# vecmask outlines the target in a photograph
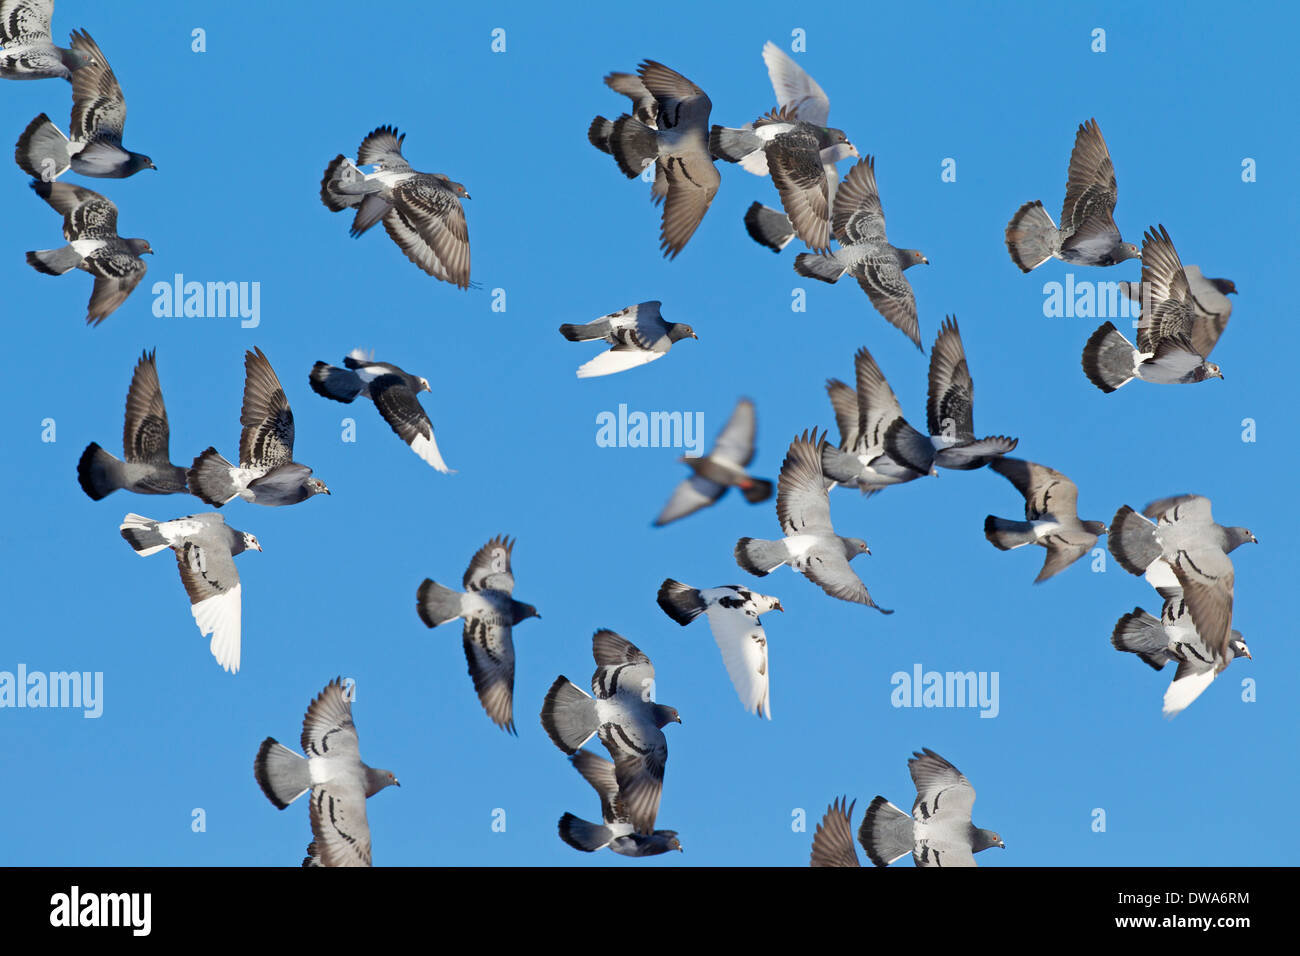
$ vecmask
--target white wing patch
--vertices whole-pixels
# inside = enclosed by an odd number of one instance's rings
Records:
[[[1192,703],[1213,682],[1215,675],[1213,668],[1207,668],[1205,671],[1186,675],[1172,682],[1163,697],[1163,713],[1165,717],[1171,719]]]
[[[607,350],[581,366],[576,373],[578,378],[597,377],[617,373],[651,362],[663,356],[665,352],[634,350]]]
[[[418,433],[410,443],[411,449],[421,458],[441,473],[455,473],[446,464],[439,451],[436,442],[432,434],[428,437]]]
[[[764,630],[754,617],[737,608],[726,608],[712,602],[706,610],[711,631],[722,655],[727,671],[742,703],[747,711],[771,720],[767,641]]]
[[[191,610],[203,636],[211,635],[210,650],[216,660],[227,671],[237,674],[240,664],[241,634],[241,586],[237,583],[231,590],[205,599],[192,605]]]

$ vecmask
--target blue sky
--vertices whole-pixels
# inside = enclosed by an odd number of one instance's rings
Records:
[[[1297,15],[1282,7],[1226,15],[1215,6],[879,5],[849,21],[838,7],[697,8],[690,26],[627,7],[560,16],[521,5],[410,5],[382,31],[358,34],[354,4],[284,2],[260,7],[254,28],[229,5],[58,2],[55,36],[86,27],[108,55],[128,98],[127,143],[159,166],[122,182],[66,176],[117,201],[121,234],[148,238],[155,249],[144,285],[98,329],[83,326],[89,276],[42,277],[25,264],[24,251],[59,245],[60,223],[12,165],[4,181],[0,271],[11,367],[0,488],[11,514],[1,538],[6,620],[0,670],[103,672],[104,712],[0,709],[0,764],[25,782],[0,794],[10,827],[0,863],[34,865],[297,865],[311,835],[303,802],[277,812],[253,783],[252,759],[267,734],[295,746],[305,705],[335,674],[355,678],[362,755],[403,782],[368,802],[376,865],[807,865],[813,827],[834,796],[857,798],[854,828],[875,793],[910,807],[909,753],[926,745],[953,761],[976,785],[975,823],[1000,831],[1009,849],[980,854],[980,865],[1276,865],[1294,861],[1297,839],[1267,808],[1300,785],[1294,760],[1296,640],[1284,600],[1295,570],[1294,422],[1280,401],[1294,372],[1295,128],[1277,109],[1295,96],[1289,52]],[[1081,516],[1108,522],[1118,507],[1191,490],[1211,497],[1219,521],[1252,527],[1262,543],[1236,552],[1235,618],[1253,650],[1172,723],[1159,712],[1168,678],[1109,646],[1115,619],[1139,605],[1159,613],[1155,592],[1111,562],[1098,574],[1085,561],[1035,587],[1041,552],[996,553],[981,534],[986,513],[1018,518],[1022,500],[998,474],[949,472],[872,497],[833,493],[835,527],[872,545],[854,565],[891,617],[832,599],[788,569],[754,580],[731,557],[737,536],[777,537],[774,509],[736,496],[664,530],[649,525],[685,471],[675,449],[599,448],[596,415],[618,409],[702,412],[710,441],[742,394],[758,404],[757,474],[775,479],[790,437],[811,426],[833,427],[824,379],[851,379],[854,349],[869,346],[914,424],[923,425],[927,359],[873,311],[856,285],[811,283],[747,237],[740,219],[753,199],[778,204],[772,184],[720,162],[723,184],[701,227],[675,262],[658,255],[658,210],[584,136],[591,117],[623,109],[601,77],[654,57],[707,90],[716,122],[739,126],[775,105],[760,49],[806,31],[800,62],[831,96],[831,121],[873,156],[892,241],[924,251],[932,265],[911,270],[927,351],[945,314],[957,315],[976,384],[976,431],[1020,437],[1018,455],[1056,467],[1079,483]],[[128,510],[163,519],[210,509],[194,498],[117,495],[93,503],[76,486],[75,463],[92,439],[119,455],[124,393],[141,350],[155,347],[177,464],[212,445],[235,455],[245,349],[263,348],[283,381],[297,421],[296,453],[334,492],[285,509],[231,502],[225,520],[258,535],[265,550],[237,558],[243,585],[243,669],[234,677],[218,668],[194,625],[171,555],[137,558],[116,530]],[[1104,396],[1083,377],[1079,350],[1101,319],[1043,317],[1044,286],[1070,271],[1056,260],[1025,276],[1009,262],[1001,231],[1019,204],[1037,197],[1057,216],[1076,126],[1091,116],[1101,124],[1118,172],[1117,222],[1128,240],[1163,222],[1185,261],[1238,283],[1233,320],[1214,354],[1226,379],[1188,387],[1133,385]],[[677,707],[659,826],[678,829],[687,853],[643,861],[578,854],[555,836],[560,814],[598,815],[595,796],[539,727],[540,701],[558,673],[587,685],[592,631],[615,628],[653,658],[660,701]],[[400,127],[411,164],[464,183],[476,290],[462,292],[417,271],[379,228],[356,241],[317,198],[325,163],[386,122]],[[512,533],[517,596],[542,612],[517,630],[516,740],[491,726],[472,691],[456,623],[429,632],[415,615],[415,589],[426,575],[454,585],[483,541]],[[666,576],[700,587],[742,582],[781,598],[787,612],[769,615],[773,722],[743,712],[704,622],[680,629],[654,603]],[[307,371],[358,346],[431,380],[424,402],[454,476],[439,475],[402,447],[371,407],[330,404],[309,391]],[[699,333],[647,368],[581,382],[573,371],[596,353],[555,331],[649,298]],[[192,280],[260,282],[260,320],[154,317],[150,287],[179,273]],[[998,672],[999,712],[891,707],[891,674],[924,670]],[[0,128],[13,138],[42,110],[67,129],[69,88],[55,80],[0,85]],[[1137,279],[1134,265],[1075,271],[1076,280]],[[341,441],[343,417],[356,418],[357,442]],[[1095,27],[1106,29],[1106,53],[1090,52]],[[807,289],[807,311],[790,310],[795,287]],[[943,159],[956,159],[956,182],[940,181]],[[1242,159],[1256,160],[1257,182],[1242,182]],[[505,29],[506,52],[491,52],[492,29]],[[191,51],[193,28],[206,30],[206,52]]]

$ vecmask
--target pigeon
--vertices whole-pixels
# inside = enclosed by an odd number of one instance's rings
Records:
[[[339,154],[327,165],[321,187],[321,200],[331,212],[357,207],[350,234],[357,238],[382,219],[388,234],[412,263],[429,275],[464,289],[470,287],[470,251],[467,223],[460,199],[471,199],[465,187],[440,173],[424,173],[413,170],[400,152],[405,137],[392,126],[380,126],[368,134],[360,144],[355,162]],[[358,166],[374,165],[376,171],[363,175]]]
[[[581,366],[576,373],[579,378],[604,376],[649,363],[666,355],[673,343],[687,337],[699,339],[691,326],[681,323],[666,323],[660,316],[661,301],[654,300],[627,307],[583,325],[564,324],[559,327],[560,333],[570,342],[602,340],[611,344],[611,348]]]
[[[513,600],[514,579],[511,568],[511,556],[514,542],[503,535],[490,540],[474,554],[463,578],[466,593],[458,592],[427,578],[420,585],[417,595],[417,613],[429,629],[457,618],[464,619],[463,642],[469,672],[484,710],[494,723],[514,735],[513,698],[515,663],[512,628],[527,619],[540,616],[534,606]]]
[[[1197,265],[1185,265],[1182,270],[1188,285],[1194,317],[1188,337],[1195,352],[1207,358],[1225,329],[1232,311],[1232,303],[1226,296],[1237,293],[1236,285],[1232,280],[1224,278],[1206,278]],[[1128,298],[1139,303],[1143,302],[1142,283],[1120,282],[1119,288]]]
[[[655,126],[626,113],[613,121],[604,140],[619,167],[628,178],[637,178],[650,163],[656,164],[656,179],[661,175],[667,180],[659,247],[667,258],[675,258],[687,244],[705,215],[721,182],[708,146],[711,103],[705,92],[684,76],[656,61],[645,60],[638,66],[637,76],[656,102]],[[596,117],[591,128],[603,128],[604,118]],[[589,139],[600,148],[600,144],[589,128]]]
[[[654,523],[657,528],[679,519],[714,503],[731,487],[738,487],[751,504],[768,500],[774,488],[770,481],[751,477],[745,470],[753,459],[756,424],[754,405],[748,398],[742,398],[738,402],[730,418],[707,455],[701,458],[684,457],[679,460],[691,468],[692,475],[680,483]]]
[[[863,539],[841,537],[832,529],[826,483],[820,461],[826,444],[825,434],[819,436],[814,430],[795,437],[790,445],[778,479],[777,514],[785,537],[777,542],[741,537],[734,548],[734,555],[741,568],[757,576],[764,576],[784,564],[804,575],[833,597],[866,605],[886,614],[894,613],[875,604],[865,585],[850,567],[849,562],[860,554],[871,552]]]
[[[855,353],[856,390],[838,379],[829,379],[826,386],[841,438],[838,446],[827,444],[822,451],[822,465],[825,476],[840,486],[859,489],[863,494],[871,495],[886,487],[934,474],[933,462],[934,450],[929,438],[916,430],[903,418],[901,406],[870,352],[864,346]],[[908,447],[907,460],[932,463],[927,471],[892,456],[886,449],[887,438],[895,447]]]
[[[759,616],[772,610],[783,611],[780,600],[736,585],[726,585],[700,591],[668,577],[662,584],[657,597],[660,608],[680,626],[686,626],[702,613],[706,614],[715,640],[722,654],[725,667],[746,711],[771,720],[767,641]]]
[[[143,279],[148,267],[140,256],[153,253],[149,241],[138,238],[123,239],[117,233],[117,208],[113,202],[91,190],[65,183],[33,181],[30,187],[64,218],[63,233],[69,244],[58,249],[27,251],[26,260],[36,271],[49,275],[61,275],[75,268],[91,274],[95,279],[87,310],[86,323],[97,326],[120,306]]]
[[[240,665],[241,635],[241,586],[233,557],[248,549],[263,550],[255,535],[228,527],[218,513],[203,513],[161,522],[129,512],[119,528],[122,536],[139,555],[148,556],[170,547],[175,553],[182,581],[190,598],[192,613],[203,636],[211,635],[210,650],[217,662],[228,672],[237,673]]]
[[[847,797],[841,797],[832,802],[815,831],[810,858],[810,867],[833,867],[856,868],[861,866],[853,845],[851,819],[856,800],[847,803]]]
[[[628,640],[605,628],[593,635],[593,654],[597,667],[592,679],[593,698],[563,676],[558,677],[547,693],[541,713],[542,726],[555,744],[566,754],[573,754],[596,734],[613,759],[618,790],[617,811],[639,834],[652,835],[661,797],[667,754],[666,738],[661,728],[672,722],[681,723],[677,709],[654,702],[655,670],[648,657]]]
[[[855,278],[878,312],[921,348],[916,302],[912,288],[903,273],[916,264],[929,264],[929,260],[918,250],[896,248],[887,241],[884,216],[874,173],[874,157],[868,155],[853,166],[836,192],[831,229],[841,248],[830,254],[799,253],[793,267],[799,275],[834,284],[846,273]]]
[[[638,75],[618,72],[607,74],[604,81],[611,89],[628,97],[633,103],[632,116],[650,129],[658,129],[659,104]],[[597,116],[590,125],[588,135],[590,143],[603,152],[614,155],[610,141],[615,124],[602,116]],[[668,179],[666,166],[656,163],[651,195],[652,203],[657,206],[668,196]]]
[[[55,0],[0,0],[0,70],[0,78],[16,80],[30,80],[46,78],[63,78],[71,81],[72,72],[92,64],[91,58],[82,50],[60,48],[52,42],[50,26]]]
[[[1117,195],[1117,184],[1112,161],[1096,120],[1091,119],[1079,126],[1070,161],[1066,191],[1059,230],[1039,200],[1028,202],[1019,208],[1006,227],[1005,241],[1012,260],[1026,274],[1053,257],[1072,264],[1094,266],[1111,266],[1142,255],[1136,245],[1123,241],[1113,216]]]
[[[261,790],[276,808],[283,810],[310,789],[309,812],[314,839],[302,866],[349,867],[372,866],[372,849],[364,801],[389,786],[401,786],[391,771],[368,767],[360,758],[358,737],[351,711],[351,701],[340,678],[335,678],[312,701],[304,717],[301,744],[305,758],[269,736],[262,743],[255,758],[254,775]]]
[[[859,832],[859,839],[872,863],[879,867],[887,866],[910,853],[917,867],[975,867],[974,854],[994,846],[1005,849],[1005,845],[998,833],[973,826],[971,812],[976,794],[968,779],[951,763],[927,747],[909,759],[908,767],[918,793],[910,816],[881,796],[876,796],[869,806]]]
[[[145,351],[137,363],[127,396],[123,440],[124,460],[119,460],[95,442],[90,443],[82,454],[77,467],[78,480],[83,491],[93,500],[100,500],[120,488],[142,494],[187,494],[186,470],[169,462],[169,426],[155,364],[155,351]]]
[[[1121,507],[1110,524],[1109,549],[1121,566],[1132,574],[1143,576],[1168,599],[1171,590],[1181,588],[1191,617],[1200,638],[1211,648],[1219,648],[1223,667],[1230,659],[1222,653],[1231,639],[1234,569],[1228,554],[1244,543],[1258,543],[1252,531],[1243,527],[1225,527],[1213,522],[1210,499],[1197,495],[1183,495],[1151,502],[1140,515],[1127,505]]]
[[[271,506],[292,505],[320,493],[331,494],[321,479],[311,477],[313,469],[292,460],[295,431],[293,415],[279,380],[265,355],[256,348],[245,353],[246,378],[241,416],[240,463],[238,468],[210,446],[196,458],[188,474],[190,490],[211,506],[220,507],[237,496],[249,502]]]
[[[1077,486],[1063,474],[1046,466],[1017,458],[999,457],[989,462],[989,467],[1010,481],[1025,499],[1025,521],[1018,521],[987,515],[984,527],[985,537],[999,550],[1010,550],[1030,544],[1038,544],[1048,551],[1043,566],[1034,583],[1041,583],[1068,567],[1095,546],[1099,535],[1108,533],[1106,525],[1097,521],[1080,521],[1077,514]]]
[[[827,126],[830,106],[827,95],[811,76],[777,45],[769,41],[765,45],[762,53],[780,109],[792,111],[799,121],[823,128]],[[755,241],[777,253],[781,252],[796,234],[790,218],[782,211],[754,202],[743,217],[747,231]],[[836,164],[847,157],[858,155],[856,148],[846,141],[821,150],[819,155],[827,185],[826,199],[828,208],[833,208],[834,195],[840,178]],[[766,151],[756,151],[741,159],[740,165],[751,173],[764,176],[769,175]]]
[[[1144,234],[1142,261],[1142,287],[1146,297],[1138,324],[1136,349],[1110,322],[1104,323],[1090,338],[1083,349],[1082,366],[1089,380],[1105,393],[1113,392],[1134,378],[1160,384],[1189,384],[1224,377],[1218,365],[1208,361],[1191,341],[1201,325],[1199,338],[1207,339],[1211,330],[1198,321],[1196,301],[1193,297],[1187,276],[1167,231],[1160,225]]]
[[[451,472],[439,452],[431,422],[418,401],[418,393],[432,390],[427,379],[411,375],[391,363],[377,362],[358,347],[347,355],[342,369],[317,361],[308,378],[313,390],[323,397],[347,404],[361,396],[372,400],[384,419],[398,436],[422,459],[443,474]]]
[[[71,74],[73,104],[70,123],[70,135],[66,135],[43,113],[36,117],[22,133],[16,145],[15,160],[20,167],[33,178],[47,182],[55,180],[70,169],[80,175],[99,178],[126,178],[144,169],[157,169],[149,156],[128,150],[122,144],[127,108],[120,86],[105,56],[86,31],[73,31],[71,36],[72,50],[87,62]]]
[[[885,446],[891,457],[918,470],[928,471],[933,465],[961,471],[981,468],[994,458],[1009,452],[1017,446],[1019,439],[1002,436],[975,438],[973,420],[973,384],[955,317],[946,317],[931,352],[927,404],[927,424],[932,446],[928,451],[909,431],[899,429],[886,435]]]
[[[710,133],[709,148],[715,157],[734,163],[761,152],[782,200],[783,206],[797,236],[814,250],[829,250],[831,210],[829,188],[822,158],[823,151],[839,146],[846,147],[849,155],[857,155],[857,151],[843,131],[800,120],[794,107],[776,108],[756,120],[749,129],[734,129],[714,124]]]
[[[1169,660],[1178,662],[1174,678],[1164,696],[1163,711],[1165,717],[1171,719],[1192,703],[1227,665],[1239,657],[1253,658],[1240,632],[1233,630],[1225,646],[1210,646],[1199,636],[1181,589],[1166,589],[1168,595],[1158,619],[1139,607],[1119,619],[1111,637],[1112,645],[1119,651],[1134,653],[1156,670],[1161,670]]]
[[[637,833],[619,806],[619,791],[614,764],[589,751],[579,750],[569,758],[573,766],[596,791],[600,798],[603,825],[592,823],[567,812],[559,819],[558,834],[567,845],[584,852],[594,852],[607,847],[616,854],[631,857],[642,857],[658,855],[672,851],[683,851],[677,832],[672,830],[656,830],[649,834]]]

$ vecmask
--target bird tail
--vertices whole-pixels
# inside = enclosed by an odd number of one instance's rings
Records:
[[[350,370],[337,368],[319,360],[314,365],[309,375],[310,386],[317,394],[323,397],[343,403],[351,403],[361,391],[362,385],[359,376]]]
[[[559,836],[567,845],[584,852],[595,852],[609,845],[614,837],[609,827],[589,822],[566,812],[560,819],[558,825]]]
[[[569,680],[562,676],[557,678],[546,695],[541,713],[542,725],[554,743],[567,754],[575,753],[597,730],[597,721],[595,701]]]
[[[588,134],[589,142],[599,150],[608,154],[612,154],[610,140],[613,133],[614,124],[606,118],[598,115],[594,118],[589,127]]]
[[[914,848],[912,817],[889,802],[883,796],[876,796],[868,807],[859,831],[859,839],[872,863],[880,867],[887,866],[906,855],[912,853]]]
[[[559,328],[560,333],[569,341],[586,341],[602,339],[611,331],[609,321],[598,321],[594,323],[582,324],[562,324]]]
[[[192,492],[206,503],[219,508],[236,496],[241,489],[232,475],[236,468],[213,448],[209,447],[194,460],[191,468],[187,473],[187,482]]]
[[[854,485],[858,476],[858,463],[856,457],[845,452],[832,444],[827,443],[822,449],[821,454],[822,470],[827,479],[843,485]]]
[[[931,439],[914,428],[905,419],[899,418],[890,425],[884,437],[884,446],[887,453],[895,461],[924,474],[928,474],[932,470],[935,456],[935,448]]]
[[[158,522],[135,513],[129,513],[124,518],[120,528],[121,535],[140,556],[149,556],[169,547],[168,540],[158,531]]]
[[[771,481],[758,478],[750,478],[748,484],[740,486],[742,492],[747,501],[752,504],[761,503],[771,497],[774,487]]]
[[[799,275],[834,284],[845,272],[844,266],[833,256],[813,253],[801,253],[795,258],[794,269]]]
[[[114,491],[125,486],[123,462],[93,442],[87,446],[80,459],[77,468],[78,480],[83,491],[93,500],[98,501]]]
[[[1169,642],[1161,622],[1141,608],[1135,608],[1133,612],[1124,615],[1118,620],[1111,637],[1111,643],[1118,651],[1136,653],[1143,661],[1156,670],[1161,670],[1167,662],[1166,651]]]
[[[1109,320],[1098,328],[1088,340],[1082,354],[1082,366],[1089,380],[1104,393],[1114,392],[1134,377],[1134,349],[1126,339]]]
[[[783,541],[769,541],[745,537],[738,540],[734,550],[734,555],[739,565],[751,574],[762,577],[784,564],[787,558],[787,552]]]
[[[341,192],[338,187],[342,183],[363,179],[360,171],[344,154],[338,154],[327,166],[322,179],[320,195],[323,203],[331,212],[338,212],[361,203],[363,195],[356,193]]]
[[[796,234],[789,219],[783,212],[773,209],[755,201],[749,208],[744,217],[744,223],[749,234],[755,241],[777,253],[781,252]]]
[[[714,124],[711,128],[709,138],[709,149],[714,158],[736,163],[752,153],[763,148],[763,141],[750,130],[729,128]]]
[[[15,159],[20,168],[35,179],[45,182],[52,182],[69,169],[71,161],[68,137],[43,113],[31,121],[16,143]]]
[[[1023,272],[1028,273],[1052,257],[1058,237],[1057,226],[1038,200],[1025,203],[1019,208],[1006,227],[1005,241],[1012,260]]]
[[[461,616],[461,593],[453,590],[426,578],[419,588],[417,595],[417,613],[429,629]]]
[[[648,127],[630,115],[624,114],[614,121],[608,142],[610,150],[623,173],[629,178],[634,178],[642,173],[645,168],[656,160],[658,155],[658,136],[657,131]]]
[[[657,601],[666,614],[680,625],[685,626],[706,610],[707,604],[702,598],[699,591],[669,577],[664,581],[658,593]]]
[[[38,272],[49,275],[61,275],[75,268],[83,261],[83,257],[69,244],[58,249],[27,251],[26,256],[27,262]]]
[[[311,787],[311,777],[308,760],[281,744],[269,736],[263,742],[255,759],[255,777],[260,788],[277,809],[284,809]]]
[[[1109,526],[1108,545],[1110,551],[1123,568],[1132,574],[1140,576],[1145,574],[1150,565],[1162,555],[1163,551],[1156,538],[1155,525],[1141,517],[1129,506],[1125,505],[1119,509]]]
[[[985,519],[984,532],[987,540],[1000,550],[1009,550],[1033,543],[1037,540],[1032,524],[1026,521],[1014,521],[990,515]]]

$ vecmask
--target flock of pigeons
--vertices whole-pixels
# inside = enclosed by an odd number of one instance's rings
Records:
[[[791,440],[775,483],[749,474],[757,428],[754,402],[742,398],[706,456],[681,459],[690,469],[653,524],[662,527],[718,502],[732,486],[757,505],[774,497],[780,538],[739,538],[732,553],[742,571],[764,578],[785,564],[833,597],[883,612],[850,562],[870,550],[865,539],[837,534],[831,518],[831,491],[839,486],[868,495],[945,470],[993,468],[1024,498],[1024,520],[987,516],[984,535],[1000,551],[1036,545],[1047,552],[1036,584],[1059,574],[1108,535],[1109,550],[1126,570],[1146,577],[1164,602],[1158,617],[1138,607],[1118,620],[1111,643],[1158,669],[1178,663],[1163,705],[1169,717],[1186,708],[1236,657],[1251,655],[1232,623],[1234,571],[1228,554],[1254,534],[1214,523],[1208,499],[1189,494],[1119,511],[1109,524],[1078,518],[1076,484],[1049,466],[1008,456],[1020,440],[974,431],[972,379],[956,318],[946,317],[930,350],[925,432],[914,428],[868,348],[854,354],[854,385],[832,378],[825,383],[840,440],[814,426]],[[773,43],[763,50],[778,106],[742,127],[710,125],[710,98],[685,76],[651,59],[604,82],[631,102],[630,113],[591,121],[587,138],[632,179],[654,167],[651,199],[663,207],[659,248],[672,259],[690,242],[720,185],[717,159],[772,178],[782,209],[754,202],[743,219],[753,239],[778,254],[796,238],[808,247],[792,263],[797,274],[833,283],[850,274],[882,316],[922,349],[916,298],[904,272],[927,257],[888,241],[872,156],[862,156],[843,131],[828,126],[829,100],[819,85]],[[1169,385],[1223,376],[1207,356],[1227,324],[1233,283],[1182,264],[1163,226],[1148,229],[1141,247],[1123,241],[1113,219],[1117,180],[1098,124],[1091,119],[1078,129],[1059,228],[1037,200],[1022,205],[1004,231],[1011,260],[1026,273],[1053,257],[1076,265],[1109,266],[1141,258],[1141,281],[1124,287],[1142,305],[1135,346],[1107,322],[1086,342],[1082,363],[1089,380],[1108,393],[1135,378]],[[53,275],[79,268],[96,276],[87,319],[97,324],[121,304],[144,276],[148,241],[117,236],[117,207],[102,195],[59,180],[64,173],[118,179],[155,165],[122,145],[126,103],[106,57],[86,32],[74,30],[67,50],[51,40],[52,0],[0,0],[0,78],[70,80],[74,106],[68,136],[42,113],[21,133],[15,156],[39,196],[64,217],[65,247],[27,253],[33,268]],[[682,721],[675,709],[655,702],[655,668],[645,653],[611,629],[593,635],[591,694],[561,675],[545,695],[540,723],[600,798],[600,823],[565,812],[558,835],[573,848],[639,857],[683,849],[676,831],[655,829],[667,765],[666,725]],[[77,463],[80,486],[95,501],[120,489],[139,494],[191,494],[217,509],[235,499],[275,507],[298,504],[330,489],[294,456],[294,417],[283,387],[264,352],[247,351],[238,459],[232,462],[210,445],[185,467],[170,463],[170,431],[153,352],[141,356],[127,393],[122,460],[92,442]],[[339,154],[327,165],[319,193],[329,211],[354,210],[351,234],[358,237],[379,221],[408,258],[425,273],[463,289],[472,287],[464,185],[410,168],[402,153],[404,134],[382,125],[361,140],[355,159]],[[364,801],[398,780],[362,762],[347,689],[335,679],[311,702],[303,722],[302,755],[267,737],[255,758],[255,779],[271,803],[282,810],[310,790],[309,866],[370,865],[372,855]],[[459,618],[470,678],[488,719],[514,734],[514,628],[539,612],[514,598],[513,541],[502,534],[473,554],[458,591],[427,577],[416,590],[416,614],[430,629]],[[138,555],[173,550],[195,620],[219,666],[237,673],[241,657],[240,581],[233,557],[261,544],[213,511],[162,521],[127,513],[119,531]],[[910,853],[918,866],[974,866],[974,854],[1004,841],[970,822],[975,789],[950,762],[927,748],[908,762],[917,795],[910,815],[877,795],[857,834],[870,862],[883,867]],[[658,591],[658,605],[681,627],[705,616],[743,708],[771,720],[770,671],[762,615],[783,609],[780,599],[737,584],[698,588],[668,577]],[[432,468],[449,473],[418,397],[430,382],[354,349],[338,367],[318,361],[307,376],[312,391],[334,402],[369,399],[399,438]],[[578,368],[578,377],[606,376],[657,360],[695,330],[663,318],[660,301],[646,301],[559,332],[571,342],[601,341],[610,347]],[[853,804],[833,802],[813,839],[812,865],[857,866],[850,825]],[[583,748],[594,736],[612,759]],[[857,159],[842,178],[837,163]]]

